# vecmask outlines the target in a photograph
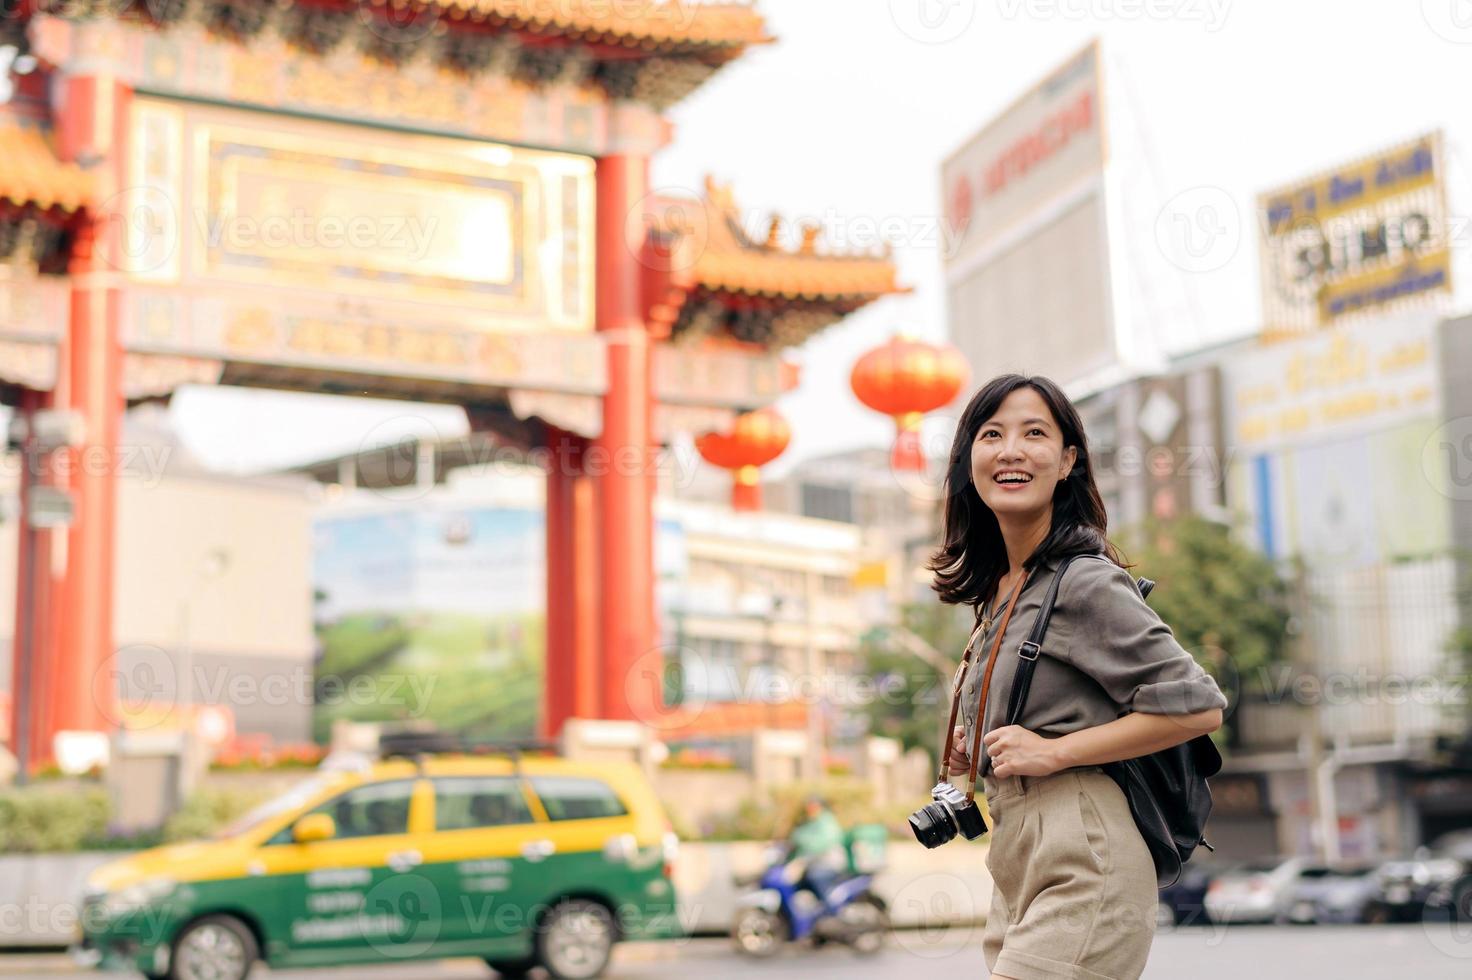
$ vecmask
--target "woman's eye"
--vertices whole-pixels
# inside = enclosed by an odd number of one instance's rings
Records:
[[[1035,427],[1029,431],[1029,435],[1038,435],[1040,436],[1044,434],[1040,428]]]

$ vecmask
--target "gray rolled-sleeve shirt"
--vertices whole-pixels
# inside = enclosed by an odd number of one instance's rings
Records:
[[[1160,616],[1144,602],[1129,571],[1105,559],[1090,556],[1074,559],[1064,575],[1019,724],[1023,728],[1051,738],[1107,723],[1131,712],[1180,715],[1227,707],[1227,701],[1215,681],[1178,642]],[[982,734],[1003,726],[1021,643],[1027,639],[1057,566],[1049,561],[1034,571],[1009,622],[989,687]],[[968,752],[973,744],[979,696],[986,663],[1006,608],[986,633],[973,639],[972,665],[963,684],[961,704]],[[986,774],[991,764],[982,745],[979,774]]]

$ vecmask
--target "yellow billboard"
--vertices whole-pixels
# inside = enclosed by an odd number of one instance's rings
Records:
[[[1442,133],[1435,131],[1259,196],[1264,329],[1268,336],[1306,332],[1367,313],[1376,314],[1438,305],[1451,296],[1451,279]]]

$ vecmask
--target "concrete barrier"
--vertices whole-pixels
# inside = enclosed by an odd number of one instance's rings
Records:
[[[932,852],[911,841],[890,841],[887,850],[887,868],[876,877],[875,889],[889,904],[895,926],[939,932],[984,922],[991,898],[992,884],[985,867],[986,845],[957,840]],[[86,877],[96,866],[127,855],[121,851],[0,856],[0,948],[59,946],[71,944],[81,912],[81,894]],[[729,930],[742,888],[735,883],[738,877],[758,875],[763,869],[763,842],[701,843],[682,844],[675,869],[676,888],[681,898],[681,920],[687,930],[697,934],[723,933]]]
[[[115,851],[0,856],[0,948],[32,946],[64,946],[72,943],[81,915],[81,898],[85,879],[95,868],[130,853]]]

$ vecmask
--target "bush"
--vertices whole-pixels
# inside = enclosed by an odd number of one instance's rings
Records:
[[[263,789],[218,788],[205,786],[196,791],[177,812],[170,817],[163,829],[162,839],[167,842],[205,838],[275,794]]]
[[[661,804],[670,823],[671,829],[681,841],[696,840],[700,838],[698,830],[694,827],[683,817],[679,808],[672,805],[666,799],[661,799]]]
[[[39,786],[11,789],[0,793],[0,853],[30,853],[78,851],[89,842],[106,838],[112,804],[102,788]]]
[[[881,808],[874,805],[872,786],[860,780],[847,779],[830,779],[818,784],[799,782],[776,788],[768,798],[748,797],[740,801],[734,809],[706,824],[698,836],[688,837],[682,832],[682,838],[703,841],[772,840],[785,839],[802,818],[804,802],[813,795],[823,798],[841,824],[847,828],[861,824],[882,823],[893,837],[910,837],[906,817],[929,799],[917,799],[911,804],[898,804]]]
[[[273,795],[272,790],[202,787],[161,827],[124,830],[110,823],[113,807],[106,791],[100,787],[41,785],[0,791],[0,853],[60,853],[96,850],[136,850],[182,840],[204,838]]]
[[[266,771],[316,768],[326,753],[325,747],[313,743],[293,743],[278,745],[244,745],[224,746],[218,750],[210,764],[211,772],[250,771]]]

